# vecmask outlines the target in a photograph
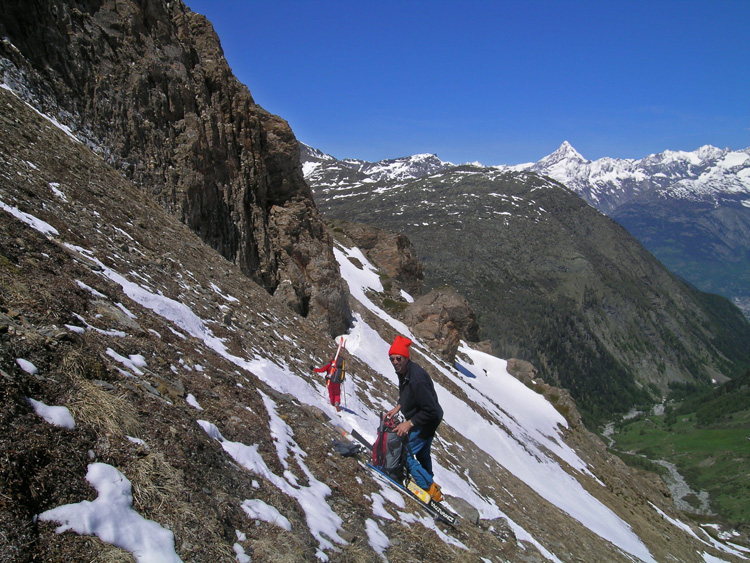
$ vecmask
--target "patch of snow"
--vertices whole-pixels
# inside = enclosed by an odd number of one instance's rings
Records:
[[[34,410],[36,414],[43,418],[46,422],[62,428],[71,429],[75,429],[75,422],[70,412],[67,407],[59,406],[51,406],[47,405],[42,402],[27,397],[27,400]]]
[[[71,530],[82,535],[95,535],[105,542],[131,552],[138,563],[182,563],[175,551],[173,533],[153,521],[145,519],[132,509],[132,490],[130,481],[117,469],[104,463],[89,464],[86,479],[96,490],[99,496],[93,501],[83,501],[79,503],[64,505],[44,512],[39,515],[39,520],[61,522],[60,526],[55,529],[58,534]]]
[[[59,236],[59,231],[44,221],[30,214],[24,212],[15,207],[7,205],[0,198],[0,209],[4,210],[36,230],[45,235]]]
[[[21,358],[17,358],[16,361],[17,364],[22,370],[31,375],[35,375],[38,374],[38,368],[32,363],[26,360]]]
[[[292,530],[289,520],[285,517],[274,507],[267,504],[261,500],[255,499],[247,499],[241,505],[242,510],[251,518],[255,520],[261,520],[269,523],[288,531]]]

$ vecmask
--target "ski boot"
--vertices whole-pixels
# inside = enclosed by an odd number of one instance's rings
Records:
[[[427,490],[427,492],[434,501],[438,502],[442,501],[443,497],[440,486],[433,482]]]

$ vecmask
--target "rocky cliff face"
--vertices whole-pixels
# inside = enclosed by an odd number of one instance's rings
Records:
[[[239,265],[242,271],[303,315],[325,322],[331,334],[344,331],[350,319],[345,293],[331,249],[331,243],[301,172],[298,143],[287,123],[256,105],[248,89],[236,80],[223,55],[219,40],[206,18],[189,10],[179,1],[95,1],[83,3],[49,0],[26,2],[11,0],[0,5],[0,69],[3,81],[45,113],[53,115],[177,217],[226,258]]]
[[[451,363],[453,362],[461,340],[472,342],[478,342],[479,328],[475,315],[468,302],[454,288],[440,288],[431,291],[418,299],[408,307],[404,315],[404,321],[412,330],[414,334],[431,346],[442,358]]]
[[[350,247],[355,246],[360,249],[371,263],[378,268],[384,286],[382,296],[371,296],[384,308],[403,321],[415,335],[432,349],[443,359],[452,364],[461,340],[478,344],[479,328],[475,314],[468,302],[455,288],[447,286],[434,289],[425,295],[421,295],[424,278],[423,267],[410,240],[404,235],[368,225],[341,220],[329,220],[328,224],[332,230],[334,238]],[[480,345],[487,351],[491,350],[491,343],[485,342]]]

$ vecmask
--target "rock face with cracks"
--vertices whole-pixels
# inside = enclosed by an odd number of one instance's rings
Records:
[[[271,294],[276,294],[296,312],[320,322],[332,336],[346,330],[350,314],[328,236],[301,172],[298,143],[287,122],[256,105],[247,87],[233,76],[214,30],[205,17],[189,10],[182,2],[97,1],[84,3],[49,0],[10,1],[0,5],[0,72],[4,80],[40,108],[74,130],[126,176]]]
[[[472,342],[477,342],[479,328],[474,313],[468,303],[454,288],[440,288],[432,291],[418,299],[408,307],[404,315],[404,320],[412,329],[414,333],[436,349],[441,357],[450,362],[454,359],[461,340]]]

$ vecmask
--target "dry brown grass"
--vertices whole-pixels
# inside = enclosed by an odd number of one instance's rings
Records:
[[[140,426],[132,404],[123,397],[114,394],[87,380],[79,380],[77,384],[77,389],[74,397],[68,406],[75,420],[81,423],[93,427],[98,434],[106,436],[129,436],[138,437],[140,433]]]
[[[126,470],[132,485],[134,509],[144,516],[166,525],[175,533],[175,539],[186,545],[200,546],[201,552],[210,554],[211,561],[235,561],[235,555],[229,543],[222,537],[220,525],[214,520],[196,512],[195,507],[184,500],[189,497],[184,481],[182,472],[172,466],[161,452],[152,452],[133,461]]]
[[[75,420],[82,424],[90,426],[99,434],[105,436],[131,436],[138,437],[140,433],[140,425],[134,409],[131,403],[123,397],[106,390],[89,379],[99,377],[103,369],[101,363],[78,351],[73,351],[64,358],[61,364],[61,372],[72,380],[75,386],[74,395],[68,406]]]
[[[136,460],[129,468],[128,473],[133,486],[134,504],[137,510],[145,510],[151,512],[162,512],[165,505],[172,505],[184,494],[183,478],[181,472],[168,463],[161,452],[152,452],[147,455]],[[180,512],[190,508],[185,506],[180,508]]]
[[[352,543],[346,546],[342,549],[342,553],[335,559],[344,563],[370,563],[384,561],[369,545],[366,538],[362,538],[356,543]]]
[[[25,282],[18,273],[18,269],[9,259],[0,254],[0,296],[5,304],[6,302],[10,309],[21,311],[30,309],[31,301],[31,293]]]
[[[127,551],[102,542],[95,538],[87,538],[87,541],[94,552],[99,551],[98,555],[93,559],[92,559],[90,563],[133,563],[136,561],[133,555]]]
[[[279,529],[279,532],[269,533],[264,533],[261,538],[252,541],[252,545],[254,558],[260,561],[272,561],[275,563],[296,563],[307,560],[305,553],[308,546],[304,544],[302,538],[308,535],[291,533]]]
[[[71,350],[63,359],[61,365],[61,371],[76,381],[96,379],[103,379],[106,373],[106,368],[99,359],[83,352],[80,350]]]

